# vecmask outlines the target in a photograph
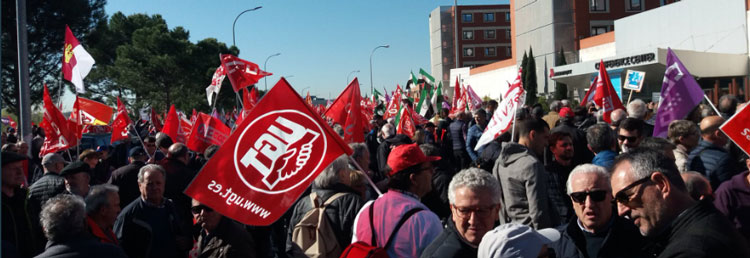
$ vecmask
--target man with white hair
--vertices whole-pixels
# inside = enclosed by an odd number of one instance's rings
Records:
[[[642,120],[644,122],[643,127],[644,135],[649,137],[653,134],[654,126],[653,124],[649,124],[646,120],[649,110],[646,104],[642,99],[636,99],[627,104],[627,109],[628,117]]]
[[[455,175],[449,185],[448,194],[452,215],[445,229],[422,253],[421,257],[476,257],[478,246],[486,232],[491,231],[498,219],[498,212],[500,205],[501,191],[498,181],[489,172],[476,168],[467,168]]]
[[[583,164],[574,168],[566,183],[567,193],[573,203],[573,208],[577,218],[558,228],[561,234],[561,240],[551,244],[550,248],[554,249],[558,257],[640,257],[639,249],[645,241],[634,225],[625,219],[614,215],[614,208],[612,201],[609,172],[603,167],[590,164]]]

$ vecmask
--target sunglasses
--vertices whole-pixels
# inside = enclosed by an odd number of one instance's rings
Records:
[[[575,192],[570,194],[571,199],[577,203],[584,203],[586,200],[588,195],[591,197],[591,201],[596,202],[600,202],[604,200],[606,196],[607,192],[608,191],[602,190],[596,190],[592,191],[580,192]]]
[[[213,212],[213,208],[212,210],[210,207],[203,205],[197,205],[199,206],[195,206],[191,207],[191,213],[196,215],[201,213],[201,211],[209,212]]]
[[[615,203],[620,203],[627,206],[630,202],[630,195],[626,193],[628,191],[636,186],[647,182],[651,180],[651,175],[636,181],[630,184],[619,191],[615,194],[613,201]]]
[[[625,142],[623,141],[628,140],[628,142],[634,142],[638,139],[637,138],[636,136],[628,136],[618,135],[618,138],[619,140]]]

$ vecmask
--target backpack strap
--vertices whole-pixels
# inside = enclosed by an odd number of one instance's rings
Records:
[[[405,222],[407,220],[414,214],[418,212],[423,210],[424,209],[417,207],[419,208],[414,208],[406,212],[401,218],[391,233],[391,234],[388,239],[386,245],[382,248],[384,249],[388,249],[394,238],[396,234],[399,230],[400,228]]]
[[[339,192],[328,198],[323,205],[323,206],[327,206],[331,204],[334,201],[340,197],[346,195],[346,194],[347,193]]]
[[[374,229],[373,218],[373,212],[375,203],[374,200],[370,206],[369,212],[369,216],[370,220],[369,220],[371,231],[371,242],[370,242],[372,246],[377,246],[376,233]]]

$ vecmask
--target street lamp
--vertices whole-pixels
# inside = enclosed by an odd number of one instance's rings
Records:
[[[235,37],[235,26],[238,19],[241,15],[247,12],[258,10],[259,9],[263,7],[261,6],[259,6],[254,8],[245,10],[236,16],[236,17],[233,23],[233,46],[236,46]]]
[[[353,73],[358,73],[361,71],[359,70],[353,70],[355,71],[351,71],[348,75],[347,78],[347,83],[346,81],[347,85],[350,81],[349,78]]]
[[[264,63],[264,65],[263,70],[267,72],[266,66],[268,61],[271,57],[279,56],[282,53],[278,53],[268,56]],[[265,76],[264,79],[265,90],[267,91],[267,76]]]
[[[389,48],[389,45],[382,45],[373,49],[370,56],[370,72],[371,90],[371,94],[373,91],[373,86],[372,69],[372,57],[375,51],[380,48]]]

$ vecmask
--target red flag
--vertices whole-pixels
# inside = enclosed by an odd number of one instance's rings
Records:
[[[598,77],[594,79],[594,80],[590,86],[589,90],[586,93],[583,99],[580,104],[580,106],[587,106],[585,105],[593,101],[595,95],[597,83],[598,81]]]
[[[750,130],[748,127],[748,121],[750,121],[750,105],[744,105],[744,107],[736,112],[733,116],[722,125],[720,127],[721,130],[739,147],[746,153],[750,153]]]
[[[120,101],[119,97],[117,97],[117,114],[115,119],[112,124],[112,128],[111,143],[124,139],[128,139],[128,129],[131,122],[126,109],[125,105]]]
[[[610,116],[611,112],[617,109],[625,109],[615,91],[608,75],[603,61],[600,60],[599,73],[596,79],[596,91],[594,97],[594,102],[600,107],[604,110],[603,117],[606,123],[611,123],[611,118]]]
[[[231,133],[231,129],[219,120],[204,113],[200,113],[192,128],[186,144],[191,150],[202,153],[208,147],[213,144],[221,146],[224,143]]]
[[[383,114],[383,119],[386,120],[391,117],[395,117],[398,113],[400,110],[401,94],[401,90],[399,85],[397,85],[397,88],[394,92],[392,96],[391,100],[386,109],[386,111],[384,115]]]
[[[356,142],[364,142],[364,131],[362,123],[361,100],[358,79],[355,77],[347,87],[337,98],[323,115],[331,119],[335,122],[343,126],[344,130],[344,140],[349,143]]]
[[[74,111],[80,111],[80,117],[76,117],[75,119],[79,124],[86,125],[105,125],[109,124],[112,118],[113,113],[113,109],[109,106],[105,104],[95,101],[81,97],[77,97],[74,106]],[[71,114],[71,118],[73,118],[73,114]]]
[[[456,77],[456,82],[455,82],[453,98],[451,105],[452,109],[451,111],[456,108],[459,104],[458,105],[459,100],[462,96],[461,89],[461,87],[459,83],[459,79],[460,78]]]
[[[15,129],[17,128],[17,123],[8,115],[9,126]],[[33,122],[32,125],[33,127]]]
[[[195,124],[195,122],[198,118],[198,114],[194,108],[192,111],[192,113],[190,121],[191,124]]]
[[[70,125],[69,129],[72,130],[78,140],[82,138],[82,134],[84,127],[81,125],[85,124],[83,122],[83,116],[80,107],[79,97],[77,95],[75,100],[73,108],[69,116],[68,120],[69,120],[71,125]]]
[[[163,127],[161,132],[162,132],[169,136],[174,142],[178,142],[185,143],[192,127],[189,120],[185,117],[179,116],[175,108],[172,104],[168,113]]]
[[[151,114],[150,119],[153,126],[156,131],[162,131],[163,127],[162,123],[158,115],[152,107],[151,109]]]
[[[399,124],[397,126],[397,134],[406,134],[409,138],[413,138],[416,131],[415,123],[413,117],[414,111],[407,105],[402,109],[402,113],[399,120]]]
[[[458,113],[466,111],[467,103],[468,103],[466,93],[467,92],[462,90],[461,95],[458,99],[454,98],[455,101],[456,99],[456,105],[451,108],[449,115],[454,116],[458,114]]]
[[[232,55],[226,54],[222,54],[220,57],[222,65],[232,85],[235,92],[237,92],[241,89],[256,83],[262,78],[273,74],[261,70],[257,64],[244,60]]]
[[[311,97],[309,92],[308,90],[307,95],[305,99],[306,103],[311,106],[313,105]]]
[[[343,141],[304,101],[283,77],[268,93],[252,111],[246,120],[236,130],[202,169],[185,191],[186,194],[226,216],[245,224],[264,226],[274,222],[287,211],[324,168],[339,156],[351,154],[351,150]]]
[[[43,128],[45,135],[45,140],[39,154],[42,157],[47,154],[67,149],[73,146],[77,145],[77,139],[74,131],[70,130],[70,127],[74,125],[63,116],[63,115],[54,104],[51,99],[46,85],[44,85],[44,93],[43,97],[44,115],[43,119],[39,126]]]

